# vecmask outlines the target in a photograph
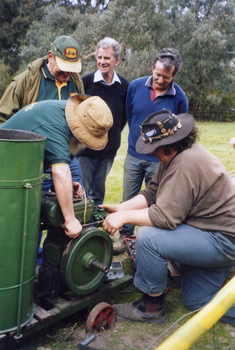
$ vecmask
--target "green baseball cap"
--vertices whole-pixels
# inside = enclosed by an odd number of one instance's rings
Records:
[[[51,46],[51,50],[55,56],[57,64],[60,70],[66,72],[71,72],[78,73],[80,72],[82,67],[81,63],[81,59],[79,58],[78,54],[80,51],[79,47],[76,41],[72,38],[68,36],[60,36],[53,42]]]

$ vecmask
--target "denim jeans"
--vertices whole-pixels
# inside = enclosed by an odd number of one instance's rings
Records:
[[[77,159],[81,167],[82,173],[82,185],[86,192],[87,197],[91,198],[94,202],[94,207],[103,203],[105,195],[105,186],[106,178],[108,174],[111,169],[114,159],[115,158],[108,158],[104,159],[100,158],[91,158],[82,156],[78,156]]]
[[[157,170],[160,162],[152,162],[139,159],[134,157],[127,153],[124,165],[123,191],[123,201],[129,200],[138,194],[141,189],[144,180],[146,187],[150,181]],[[133,235],[134,231],[134,225],[126,224],[120,229],[127,235]]]
[[[146,293],[160,293],[165,290],[167,282],[167,260],[180,263],[182,295],[183,301],[186,307],[191,310],[195,310],[204,306],[219,292],[225,280],[228,273],[234,264],[235,258],[235,245],[227,238],[218,232],[203,231],[182,223],[174,231],[152,227],[141,227],[136,236],[136,272],[134,282],[137,288]],[[220,320],[235,325],[235,305],[233,305]]]

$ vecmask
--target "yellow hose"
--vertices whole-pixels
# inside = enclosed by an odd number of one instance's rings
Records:
[[[158,347],[154,350],[183,350],[190,349],[195,342],[208,330],[226,313],[235,302],[235,277],[233,277],[206,306],[193,317],[189,321],[173,334],[164,342]]]

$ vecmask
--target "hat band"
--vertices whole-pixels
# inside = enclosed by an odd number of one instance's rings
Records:
[[[142,131],[141,131],[141,135],[145,143],[151,143],[155,140],[160,140],[163,138],[173,135],[178,129],[182,128],[182,125],[180,120],[180,118],[178,122],[171,130],[170,128],[164,132],[162,128],[162,134],[160,135],[156,135],[156,130],[154,129],[146,133],[145,133]],[[141,127],[140,125],[141,129],[142,130],[142,126]]]

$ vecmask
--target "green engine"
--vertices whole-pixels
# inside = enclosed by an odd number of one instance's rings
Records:
[[[76,217],[84,227],[80,235],[75,239],[71,239],[64,233],[63,226],[64,219],[58,202],[55,193],[44,193],[42,197],[41,208],[41,216],[42,228],[47,230],[47,236],[43,245],[43,260],[42,265],[39,270],[38,281],[36,285],[36,290],[40,293],[45,294],[52,298],[54,298],[65,292],[70,291],[77,295],[85,295],[90,293],[96,289],[104,280],[112,262],[113,251],[112,242],[109,236],[100,226],[103,218],[106,216],[103,210],[97,209],[93,213],[94,222],[89,223],[94,209],[94,202],[90,199],[80,199],[74,200],[74,211]]]

